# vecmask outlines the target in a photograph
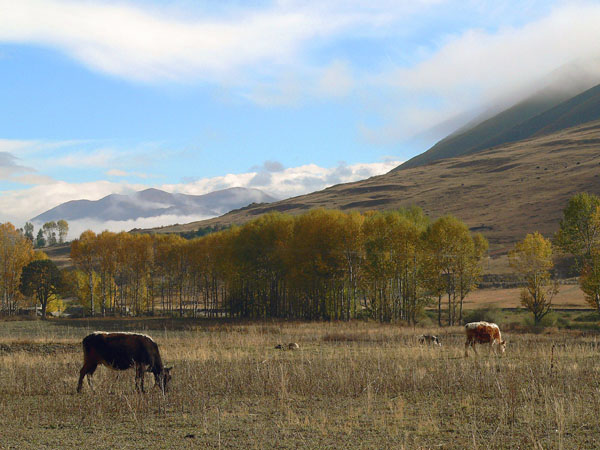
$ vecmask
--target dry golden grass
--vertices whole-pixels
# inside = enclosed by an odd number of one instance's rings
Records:
[[[462,329],[416,329],[360,322],[303,324],[299,323],[222,324],[196,321],[63,322],[9,322],[0,327],[0,448],[82,447],[97,448],[494,448],[592,448],[600,446],[600,403],[598,345],[596,337],[578,333],[547,335],[509,335],[508,353],[500,359],[481,350],[478,357],[464,358]],[[94,394],[85,384],[81,395],[74,394],[81,361],[80,339],[103,324],[105,329],[131,328],[132,323],[158,340],[164,360],[175,365],[172,389],[164,399],[157,390],[145,395],[135,393],[132,371],[117,373],[100,367],[96,373]],[[416,336],[424,332],[439,334],[444,347],[418,346]],[[277,342],[298,342],[301,350],[284,352],[273,349]]]
[[[521,288],[514,288],[506,289],[499,288],[495,289],[479,289],[472,292],[465,298],[464,307],[468,309],[493,306],[505,308],[513,308],[520,307],[520,296]],[[568,285],[560,285],[559,293],[554,297],[552,303],[555,308],[576,308],[578,309],[589,308],[589,306],[585,301],[583,293],[577,284],[570,284]]]

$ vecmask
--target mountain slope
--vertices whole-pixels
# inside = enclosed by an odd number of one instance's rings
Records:
[[[114,194],[109,195],[97,201],[83,200],[70,201],[57,206],[31,219],[32,222],[41,223],[63,219],[69,221],[88,219],[99,221],[123,221],[167,215],[182,216],[216,216],[251,203],[263,203],[275,201],[273,197],[257,189],[237,188],[232,188],[201,195],[172,194],[156,189],[149,189],[128,195]]]
[[[466,222],[473,230],[482,231],[495,249],[511,245],[527,233],[538,230],[548,236],[555,231],[568,198],[578,192],[585,191],[600,194],[600,120],[584,125],[455,158],[439,160],[424,166],[409,168],[357,182],[339,185],[318,192],[265,205],[255,205],[232,212],[220,217],[190,224],[163,228],[160,232],[176,232],[193,230],[210,225],[225,225],[245,222],[265,213],[278,211],[296,214],[318,207],[365,211],[391,209],[413,205],[419,205],[433,218],[452,213]]]
[[[394,170],[400,170],[420,166],[440,159],[469,154],[500,145],[550,133],[587,122],[600,119],[600,84],[573,97],[567,91],[545,90],[540,92],[491,118],[461,132],[452,134],[439,142],[425,152],[409,160]]]

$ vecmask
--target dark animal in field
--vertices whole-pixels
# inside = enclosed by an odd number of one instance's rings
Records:
[[[500,348],[500,353],[504,353],[506,348],[506,341],[502,339],[498,325],[494,323],[482,322],[473,322],[465,324],[466,337],[467,337],[465,345],[465,357],[467,357],[469,347],[471,347],[476,354],[477,352],[474,345],[477,343],[482,344],[489,344],[490,350],[496,352],[496,346]]]
[[[420,335],[418,338],[418,342],[421,344],[426,344],[441,346],[441,344],[438,337],[434,335]]]
[[[275,349],[286,350],[296,350],[300,348],[298,344],[297,343],[281,344],[282,343],[275,345]]]
[[[83,379],[86,375],[91,389],[92,388],[91,377],[100,363],[114,370],[126,370],[135,366],[135,375],[136,389],[144,391],[144,376],[147,371],[153,373],[155,378],[155,385],[159,386],[163,394],[167,389],[167,385],[171,378],[170,371],[173,367],[164,367],[160,355],[158,346],[151,337],[143,334],[120,332],[109,333],[105,332],[94,332],[83,339],[84,364],[80,371],[80,375],[77,388],[77,392],[81,391]]]

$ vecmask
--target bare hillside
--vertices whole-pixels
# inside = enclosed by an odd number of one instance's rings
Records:
[[[234,211],[218,218],[188,224],[162,228],[160,232],[175,232],[188,231],[211,225],[225,225],[245,222],[265,213],[276,211],[298,214],[317,207],[364,211],[392,209],[412,205],[419,205],[432,217],[453,214],[465,221],[472,229],[483,232],[490,241],[493,249],[500,250],[523,237],[526,233],[537,230],[548,236],[555,231],[567,199],[577,192],[586,191],[600,194],[600,120],[547,135],[500,146],[475,154],[435,161],[426,165],[394,172],[357,182],[339,185],[317,192],[265,205],[256,205]]]
[[[400,165],[396,170],[402,170],[423,165],[441,159],[476,153],[497,146],[545,135],[571,127],[579,126],[591,121],[600,120],[600,84],[572,97],[565,91],[556,91],[552,89],[543,90],[516,105],[477,125],[460,132],[456,132],[442,140],[425,152]]]

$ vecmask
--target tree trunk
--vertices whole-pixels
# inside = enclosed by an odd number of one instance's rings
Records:
[[[89,279],[90,299],[90,313],[93,318],[94,315],[94,296],[93,275],[93,271],[90,270],[89,275]]]

